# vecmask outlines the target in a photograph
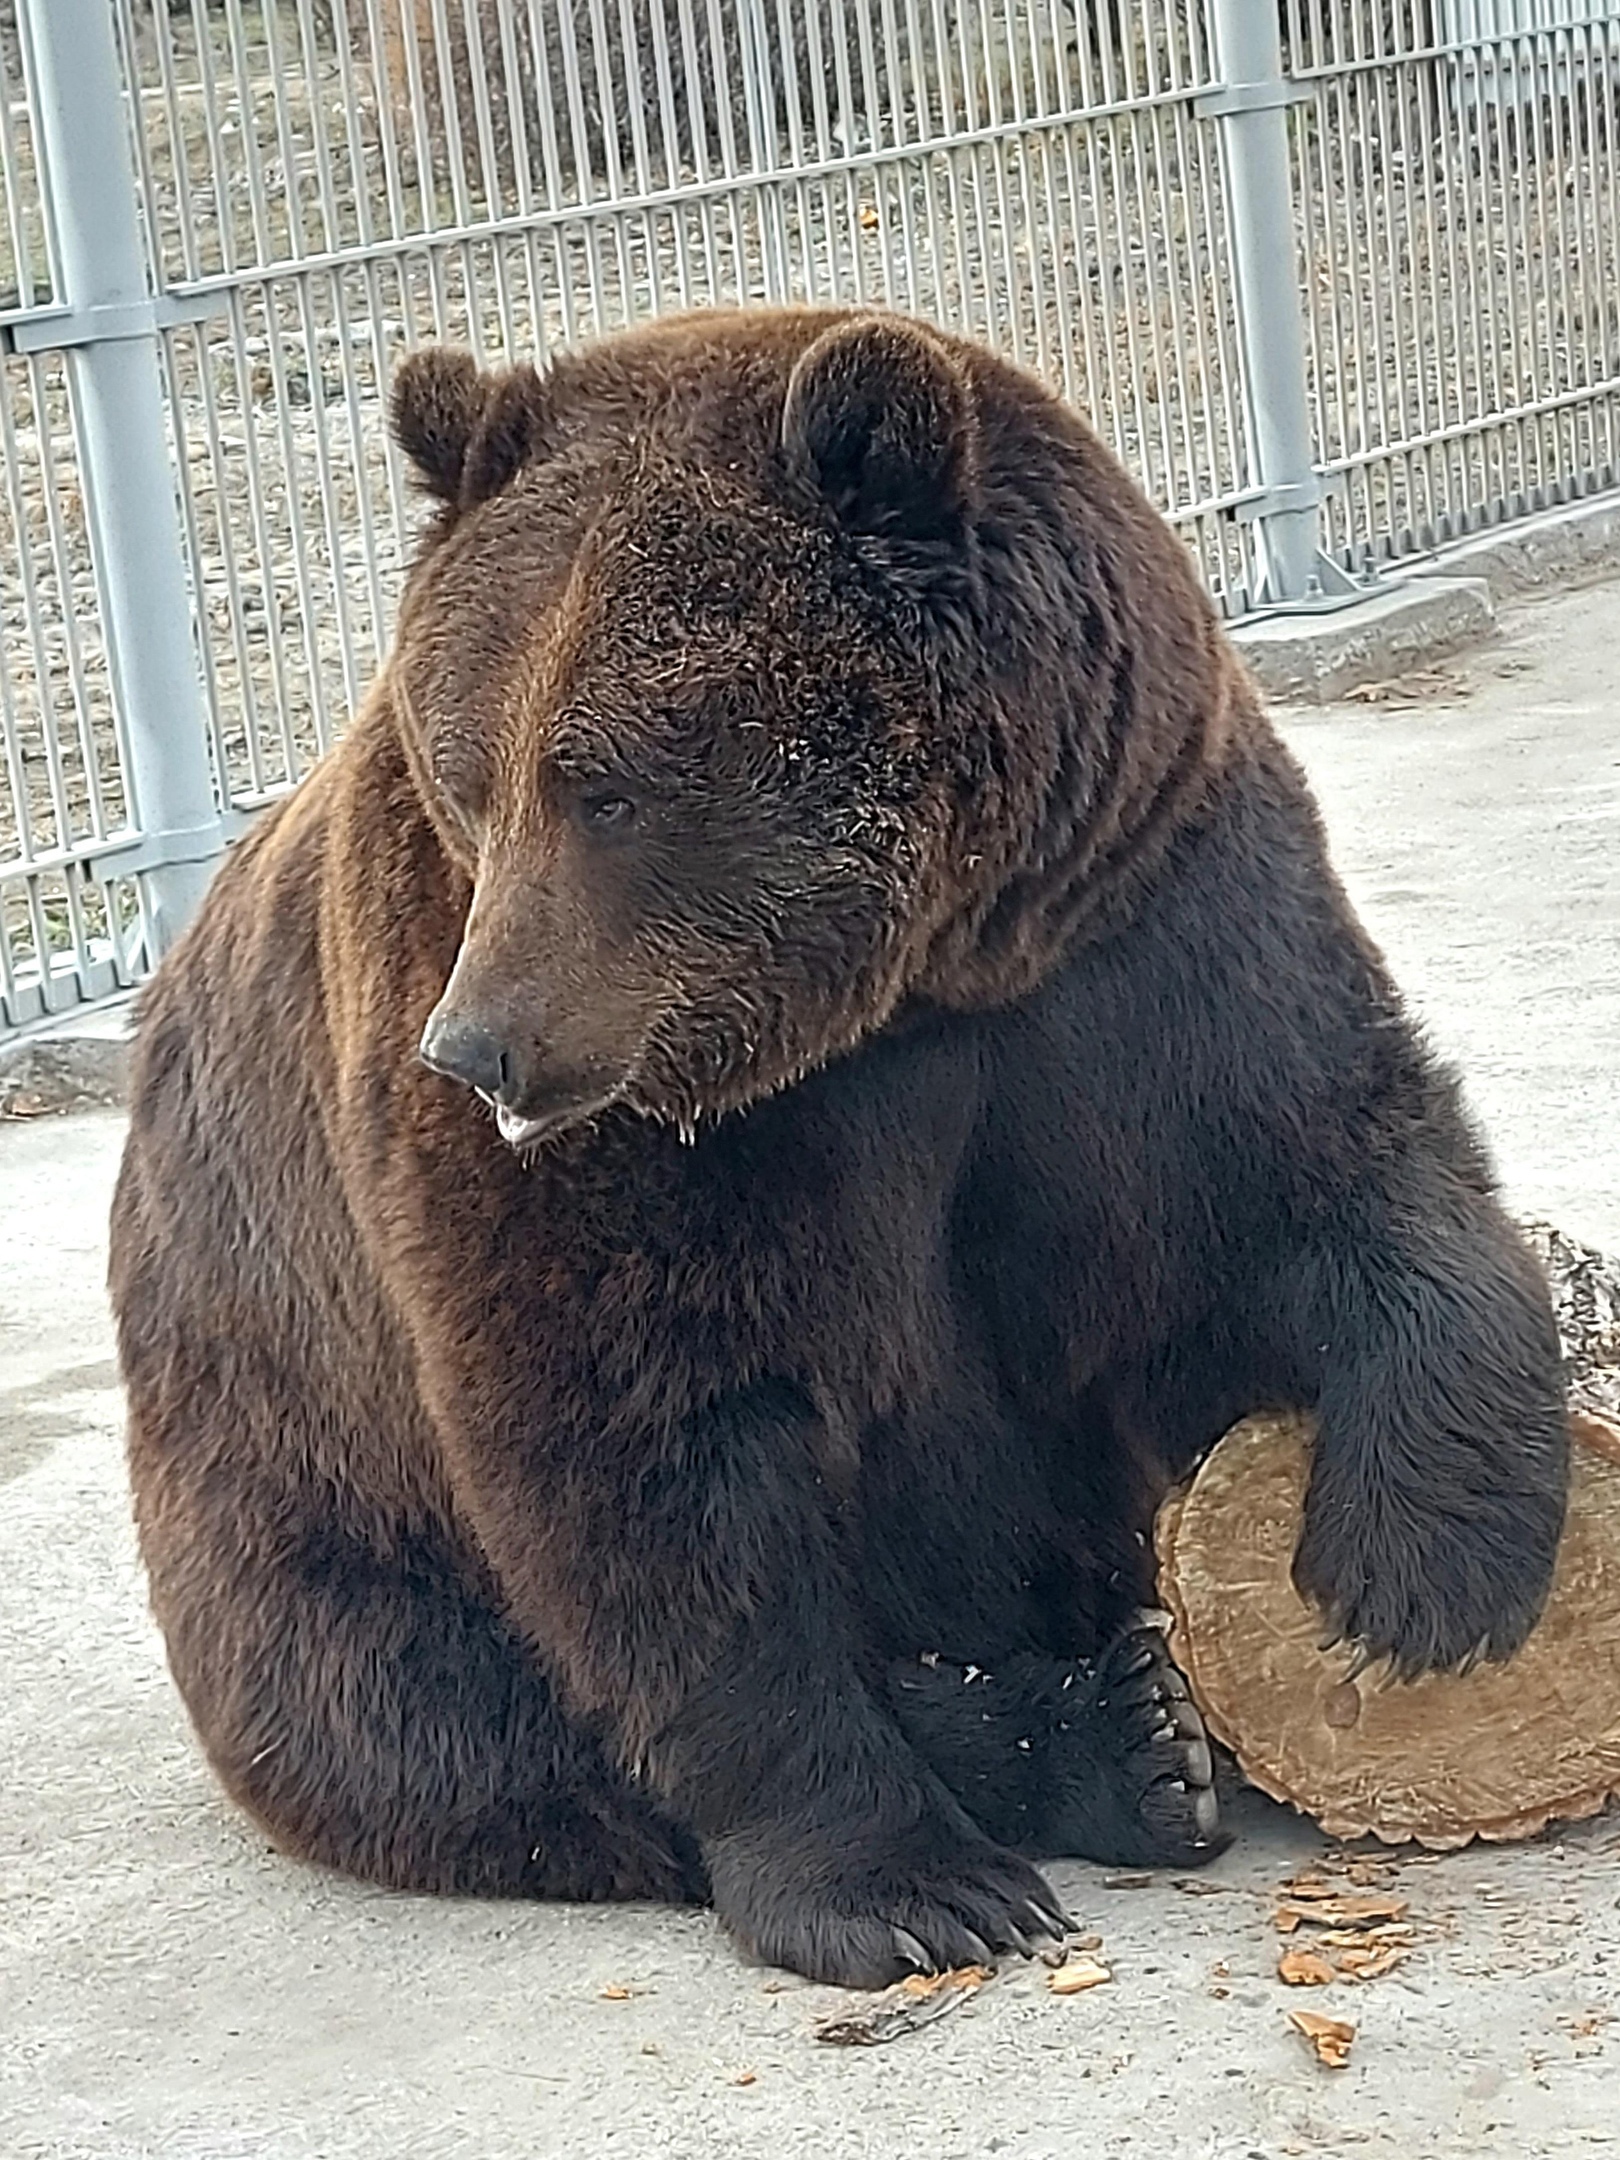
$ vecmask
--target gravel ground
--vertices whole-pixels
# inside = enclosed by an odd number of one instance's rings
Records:
[[[704,1914],[437,1902],[368,1891],[277,1859],[218,1795],[190,1740],[143,1605],[119,1454],[120,1402],[101,1287],[106,1209],[123,1126],[105,1113],[0,1124],[0,1754],[0,2152],[14,2160],[586,2160],[616,2154],[735,2160],[975,2160],[996,2152],[1042,2160],[1293,2160],[1560,2160],[1620,2144],[1620,1812],[1522,1846],[1348,1863],[1306,1823],[1250,1793],[1235,1800],[1236,1846],[1196,1882],[1062,1865],[1053,1879],[1113,1977],[1066,2000],[1017,1960],[953,2015],[888,2047],[835,2049],[813,2039],[814,2022],[850,1999],[741,1965]],[[1366,701],[1281,716],[1319,791],[1345,879],[1491,1131],[1513,1205],[1620,1254],[1620,661],[1612,585],[1540,605],[1466,663]],[[1302,1870],[1322,1869],[1359,1892],[1405,1900],[1403,1959],[1383,1977],[1295,1992],[1277,1979],[1276,1889]],[[1357,2026],[1347,2069],[1322,2068],[1287,2021],[1301,2005]]]

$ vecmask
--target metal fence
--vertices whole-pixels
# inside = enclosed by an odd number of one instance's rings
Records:
[[[241,820],[291,786],[341,727],[383,652],[414,514],[383,424],[387,380],[401,352],[427,338],[533,355],[659,310],[728,300],[865,300],[917,311],[996,344],[1083,407],[1183,533],[1223,611],[1326,602],[1349,574],[1620,480],[1620,0],[208,0],[0,0],[0,1035],[134,981],[170,939]]]

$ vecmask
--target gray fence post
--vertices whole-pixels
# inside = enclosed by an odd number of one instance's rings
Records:
[[[1221,86],[1197,98],[1194,110],[1217,121],[1233,254],[1236,324],[1244,371],[1256,494],[1247,512],[1256,523],[1263,604],[1309,603],[1346,581],[1319,553],[1318,505],[1323,491],[1314,465],[1287,131],[1287,108],[1298,95],[1284,76],[1276,0],[1209,0],[1210,22]]]
[[[184,558],[184,543],[159,364],[158,327],[138,209],[139,194],[111,0],[23,0],[25,51],[32,71],[42,171],[60,281],[56,308],[23,348],[67,350],[81,433],[86,514],[115,692],[123,719],[133,820],[151,844],[141,882],[147,935],[153,960],[171,945],[199,900],[223,844]]]

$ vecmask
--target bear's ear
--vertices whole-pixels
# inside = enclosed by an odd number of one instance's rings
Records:
[[[482,373],[469,353],[445,348],[428,348],[407,358],[395,377],[391,406],[393,434],[430,493],[454,509],[464,510],[499,493],[542,447],[544,391],[534,367],[524,364],[498,375]]]
[[[458,504],[468,445],[483,408],[486,383],[470,353],[436,346],[408,356],[396,374],[392,390],[391,419],[393,437],[411,461],[427,490],[445,503]]]
[[[877,316],[853,319],[825,333],[802,354],[788,383],[782,419],[783,452],[794,479],[812,486],[851,530],[907,541],[947,541],[960,535],[973,503],[977,463],[977,427],[969,386],[945,345],[918,324]]]

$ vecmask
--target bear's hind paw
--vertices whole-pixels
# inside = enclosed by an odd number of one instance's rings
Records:
[[[1053,1738],[1050,1765],[1052,1804],[1043,1849],[1114,1865],[1195,1867],[1216,1856],[1229,1840],[1220,1832],[1212,1749],[1199,1714],[1157,1628],[1142,1625],[1120,1635],[1091,1670]]]

